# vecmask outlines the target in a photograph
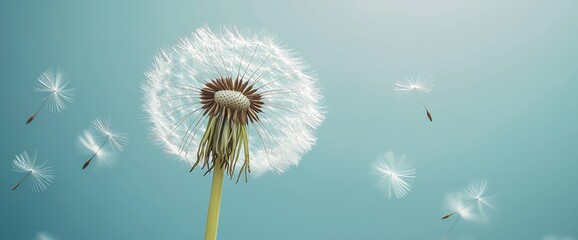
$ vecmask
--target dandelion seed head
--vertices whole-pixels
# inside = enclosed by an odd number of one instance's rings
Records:
[[[234,28],[221,27],[216,33],[206,26],[197,30],[189,38],[181,38],[175,46],[161,51],[154,59],[153,65],[146,74],[148,79],[143,86],[144,98],[144,107],[152,127],[152,138],[169,153],[177,156],[193,165],[199,161],[213,155],[217,152],[205,153],[204,148],[210,149],[214,146],[203,145],[205,138],[213,136],[206,131],[220,131],[231,132],[231,139],[240,137],[234,134],[247,132],[247,153],[243,154],[247,159],[250,155],[250,168],[252,175],[257,176],[269,171],[282,173],[291,166],[297,165],[302,155],[314,145],[316,139],[313,132],[324,119],[320,104],[321,96],[316,85],[316,79],[305,73],[302,61],[289,51],[279,46],[266,31],[250,31],[242,32]],[[231,169],[247,164],[241,158]],[[240,152],[246,151],[242,144]],[[242,155],[235,152],[230,156]]]
[[[53,112],[61,112],[66,109],[68,103],[71,103],[73,99],[74,89],[68,88],[68,83],[64,81],[62,73],[48,69],[39,76],[37,86],[33,89],[38,92],[45,92],[50,94],[44,98],[49,109]]]
[[[377,184],[380,189],[386,192],[388,198],[396,197],[398,199],[404,198],[411,190],[412,185],[416,177],[416,171],[412,163],[408,161],[404,155],[403,155],[398,158],[397,159],[393,152],[389,151],[378,157],[373,169],[373,173],[378,177]]]
[[[54,177],[52,167],[47,161],[37,161],[37,154],[31,156],[25,151],[20,154],[16,155],[12,163],[13,170],[16,172],[30,174],[30,181],[31,187],[34,192],[38,192],[46,190],[51,183]]]

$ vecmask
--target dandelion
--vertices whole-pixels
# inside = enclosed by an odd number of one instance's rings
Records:
[[[457,223],[460,219],[473,220],[482,220],[486,221],[489,220],[489,215],[488,210],[494,208],[493,202],[496,195],[489,195],[487,192],[489,188],[487,180],[483,179],[479,180],[475,180],[470,182],[459,194],[449,195],[448,200],[449,204],[454,210],[453,212],[443,215],[441,219],[447,219],[457,214],[458,216],[447,233],[446,238],[451,233]]]
[[[378,157],[378,159],[374,166],[374,173],[378,178],[377,184],[380,189],[386,191],[388,198],[392,198],[394,196],[398,199],[405,197],[411,190],[412,184],[416,177],[416,171],[412,163],[408,161],[404,155],[397,159],[396,158],[393,152],[389,151]]]
[[[12,190],[16,190],[26,179],[30,179],[31,187],[34,192],[38,192],[46,190],[52,181],[53,180],[52,167],[47,161],[37,162],[37,152],[32,159],[25,150],[24,152],[16,156],[12,163],[13,170],[20,173],[25,173],[24,177],[12,187]]]
[[[433,121],[432,116],[430,112],[422,99],[422,94],[427,94],[431,93],[433,86],[433,80],[425,76],[425,74],[416,77],[410,76],[406,76],[404,81],[396,81],[394,90],[407,95],[415,94],[426,111],[427,116],[430,121]]]
[[[281,173],[293,165],[297,165],[302,155],[312,148],[316,140],[313,133],[323,120],[320,104],[320,96],[314,78],[304,73],[301,61],[286,50],[278,46],[266,32],[252,32],[242,33],[236,29],[223,27],[218,33],[206,27],[198,29],[190,38],[184,38],[175,46],[158,54],[151,69],[147,73],[148,80],[143,87],[145,98],[144,110],[148,113],[154,138],[164,147],[167,152],[189,162],[192,170],[199,167],[207,174],[212,171],[213,175],[206,229],[206,239],[216,239],[222,183],[225,173],[231,180],[235,175],[237,183],[242,176],[246,182],[248,173],[259,175],[269,171]]]
[[[127,143],[127,139],[122,135],[113,132],[110,126],[110,119],[98,118],[91,122],[92,127],[103,139],[100,145],[96,145],[94,138],[89,132],[85,132],[85,138],[80,138],[81,143],[93,152],[92,156],[83,164],[82,169],[88,167],[92,160],[96,157],[103,154],[102,152],[103,147],[108,143],[115,152],[119,153],[123,151]]]
[[[73,98],[74,89],[67,88],[67,83],[63,81],[62,73],[58,72],[53,72],[52,69],[48,69],[39,76],[37,85],[34,90],[37,92],[44,92],[49,94],[43,99],[42,103],[38,109],[27,119],[26,123],[27,125],[33,121],[41,110],[46,107],[53,112],[61,112],[66,109],[66,104],[72,102]]]

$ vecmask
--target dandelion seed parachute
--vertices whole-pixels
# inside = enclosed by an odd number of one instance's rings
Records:
[[[398,158],[390,150],[379,157],[373,168],[373,173],[378,177],[377,184],[380,189],[386,191],[388,198],[396,197],[398,199],[404,198],[411,190],[412,185],[416,177],[416,171],[412,163],[408,161],[404,155]]]
[[[80,142],[86,147],[93,152],[90,158],[83,164],[82,169],[88,167],[92,160],[101,155],[106,154],[104,148],[108,142],[114,152],[119,153],[123,151],[125,146],[128,142],[126,138],[122,135],[114,132],[110,126],[110,118],[96,118],[91,124],[92,127],[98,134],[103,139],[100,144],[96,144],[93,135],[89,132],[85,132],[85,137],[79,137]]]
[[[449,200],[453,203],[451,205],[458,206],[453,208],[457,210],[443,216],[442,215],[442,219],[446,219],[458,213],[467,219],[489,220],[489,210],[494,208],[493,202],[496,195],[488,195],[487,190],[488,192],[489,186],[487,180],[483,179],[479,180],[473,180],[461,191],[459,195],[459,199],[456,200],[455,196],[453,200]],[[470,213],[471,210],[477,214]],[[462,214],[463,212],[468,214]]]
[[[61,72],[54,72],[51,68],[39,75],[38,82],[34,90],[37,92],[43,92],[49,94],[43,99],[42,103],[38,109],[27,119],[26,124],[30,124],[36,117],[39,112],[44,108],[47,107],[50,111],[59,113],[66,109],[68,103],[72,102],[73,98],[74,89],[67,88],[68,84],[64,81]]]
[[[488,195],[489,185],[486,179],[472,180],[468,185],[461,193],[466,201],[474,202],[473,206],[474,210],[477,214],[481,220],[487,221],[490,217],[489,212],[490,209],[494,209],[494,202],[496,195]]]
[[[422,94],[427,94],[431,93],[433,86],[433,80],[425,76],[425,73],[416,77],[406,76],[404,81],[396,81],[394,90],[398,92],[402,95],[408,95],[415,94],[426,111],[426,114],[430,122],[434,121],[430,112],[422,99]]]
[[[448,195],[448,205],[455,210],[450,213],[443,215],[441,219],[447,219],[455,215],[459,216],[452,225],[446,235],[446,238],[452,232],[459,219],[489,221],[489,209],[495,208],[493,204],[496,195],[489,195],[488,193],[489,185],[486,179],[472,180],[460,193]]]
[[[189,162],[195,168],[206,169],[205,174],[214,171],[207,223],[206,239],[216,238],[222,180],[224,173],[232,178],[237,173],[237,182],[243,175],[246,182],[249,171],[255,176],[268,172],[282,173],[291,166],[297,165],[302,155],[313,147],[316,139],[312,132],[321,124],[323,117],[320,105],[321,97],[314,78],[304,73],[301,61],[291,53],[275,43],[270,35],[265,32],[241,32],[234,28],[223,27],[215,33],[207,27],[199,28],[190,38],[182,38],[177,45],[158,54],[151,69],[146,74],[148,79],[143,86],[144,98],[144,109],[147,113],[152,127],[153,138],[169,153]]]
[[[13,171],[26,174],[23,178],[12,187],[12,190],[16,190],[23,182],[27,180],[30,182],[32,190],[35,192],[45,191],[51,183],[54,177],[52,167],[47,161],[39,162],[37,160],[37,153],[32,158],[25,150],[24,152],[16,156],[12,163]]]

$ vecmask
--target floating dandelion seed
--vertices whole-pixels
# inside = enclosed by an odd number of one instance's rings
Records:
[[[103,147],[101,148],[102,143],[101,142],[97,142],[97,138],[93,132],[89,130],[85,130],[82,135],[79,136],[78,140],[81,146],[87,150],[91,154],[96,155],[92,158],[94,159],[98,159],[97,163],[100,162],[100,163],[104,163],[106,165],[107,161],[110,160],[109,155],[110,155],[108,151]]]
[[[389,151],[379,157],[374,167],[374,174],[378,176],[378,187],[382,190],[386,191],[388,198],[392,198],[393,195],[398,199],[405,197],[411,190],[412,184],[416,177],[416,171],[412,163],[408,161],[404,155],[397,159],[396,158],[393,152]]]
[[[82,143],[93,152],[93,155],[83,164],[82,169],[88,167],[92,160],[99,155],[106,144],[109,143],[113,150],[118,153],[122,152],[127,143],[127,139],[123,136],[119,134],[113,132],[110,126],[110,119],[98,118],[92,122],[91,125],[102,138],[104,138],[98,147],[94,148],[94,139],[91,135],[85,136],[86,140],[81,138],[81,143]]]
[[[471,181],[465,189],[461,193],[464,202],[468,202],[467,203],[453,212],[443,216],[442,219],[446,219],[464,210],[465,209],[470,208],[476,211],[477,215],[470,214],[467,216],[476,216],[483,220],[489,220],[488,208],[494,208],[493,204],[493,200],[495,197],[495,195],[488,195],[487,192],[488,188],[489,188],[487,180],[482,179],[478,180]]]
[[[316,140],[313,134],[314,129],[321,124],[323,117],[320,107],[320,95],[313,78],[305,74],[300,60],[292,56],[290,52],[278,46],[266,32],[255,32],[244,34],[234,28],[223,28],[218,32],[212,32],[208,27],[198,29],[190,38],[183,38],[176,46],[157,55],[152,68],[146,73],[148,80],[143,87],[145,98],[144,109],[148,113],[155,139],[170,153],[178,156],[192,165],[191,171],[197,167],[206,169],[205,174],[213,171],[213,178],[205,239],[216,239],[221,191],[224,174],[232,178],[235,174],[237,183],[243,175],[246,182],[249,171],[257,175],[270,171],[281,173],[291,166],[297,165],[302,155],[312,147]]]
[[[417,95],[419,100],[426,111],[427,116],[430,121],[433,121],[432,116],[430,112],[425,104],[422,99],[422,94],[427,94],[431,93],[433,86],[433,80],[425,76],[425,74],[416,77],[408,76],[405,77],[405,81],[396,81],[394,90],[400,92],[400,93],[409,95],[413,94]]]
[[[489,220],[489,215],[488,210],[494,208],[493,203],[496,195],[488,195],[487,193],[489,186],[487,180],[482,179],[480,180],[475,180],[469,183],[469,184],[462,192],[465,200],[474,203],[473,207],[481,220]]]
[[[489,218],[488,210],[494,208],[493,202],[496,195],[488,195],[487,193],[489,186],[487,180],[482,179],[480,180],[475,180],[470,182],[467,187],[462,190],[458,195],[450,195],[448,198],[449,205],[451,205],[454,211],[448,214],[443,215],[441,219],[447,219],[455,215],[459,215],[446,235],[446,238],[450,234],[459,220],[459,219],[474,220],[482,220],[487,221]]]
[[[34,192],[38,192],[46,190],[48,186],[49,186],[53,179],[52,168],[47,161],[37,162],[37,155],[36,153],[32,159],[25,150],[24,152],[16,156],[12,163],[13,170],[22,173],[27,173],[24,177],[12,187],[12,190],[16,190],[26,179],[30,179],[31,187]]]
[[[62,73],[58,72],[53,72],[51,68],[41,74],[38,79],[38,83],[34,90],[38,92],[44,92],[49,94],[45,97],[40,106],[27,120],[26,125],[32,122],[40,111],[45,107],[48,107],[49,110],[53,112],[61,112],[66,109],[66,104],[72,102],[72,97],[75,89],[67,89],[67,83],[63,81]]]

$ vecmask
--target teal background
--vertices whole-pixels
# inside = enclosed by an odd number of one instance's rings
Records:
[[[318,143],[297,166],[280,176],[268,174],[244,184],[225,183],[219,230],[219,239],[440,239],[452,223],[443,219],[445,194],[462,189],[473,178],[488,178],[491,192],[499,194],[489,223],[459,222],[450,239],[540,239],[549,234],[578,237],[578,178],[577,172],[578,112],[578,1],[539,1],[529,0],[493,1],[376,1],[100,1],[4,1],[0,2],[0,112],[0,239],[34,239],[38,232],[46,232],[60,239],[203,239],[210,180],[200,172],[188,173],[188,166],[165,154],[148,139],[140,87],[154,54],[201,26],[235,25],[240,28],[267,29],[281,42],[300,53],[320,82],[328,112],[326,120],[318,130]],[[87,156],[78,147],[77,138],[97,116],[110,116],[115,130],[126,133],[130,143],[112,168],[80,169]],[[377,155],[388,150],[405,154],[417,165],[417,180],[411,193],[403,200],[388,199],[377,188],[370,172]],[[29,127],[23,122],[39,105],[43,95],[32,91],[39,73],[50,67],[58,67],[76,91],[74,101],[62,115],[43,111]],[[39,158],[52,162],[56,179],[46,192],[33,193],[27,185],[14,192],[9,189],[22,176],[10,170],[13,157],[24,150],[38,150]],[[429,123],[417,99],[394,97],[393,83],[405,75],[425,72],[436,80],[433,93],[424,97],[433,115],[434,123]]]

